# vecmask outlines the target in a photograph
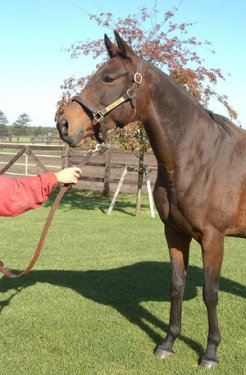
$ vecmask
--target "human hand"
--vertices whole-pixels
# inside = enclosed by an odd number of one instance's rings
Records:
[[[55,172],[55,174],[59,183],[65,183],[63,184],[71,183],[75,184],[78,182],[78,178],[81,176],[82,172],[80,168],[76,167],[69,167],[71,168],[66,168],[58,172]]]

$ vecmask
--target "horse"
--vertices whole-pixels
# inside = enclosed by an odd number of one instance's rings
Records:
[[[85,138],[94,136],[101,142],[107,140],[107,134],[117,127],[121,128],[134,121],[141,121],[145,129],[158,164],[158,171],[153,193],[156,207],[164,226],[165,235],[169,250],[171,266],[171,281],[170,296],[171,302],[169,323],[165,339],[155,350],[155,355],[160,358],[167,358],[174,353],[173,346],[181,331],[181,316],[186,274],[188,264],[190,243],[192,238],[200,244],[203,263],[203,299],[207,310],[208,320],[208,333],[206,349],[199,362],[202,367],[211,368],[218,364],[217,349],[221,339],[217,315],[219,282],[224,250],[224,236],[246,237],[246,131],[238,127],[225,117],[207,110],[180,85],[159,69],[138,56],[115,30],[115,44],[105,34],[104,39],[109,58],[90,79],[79,95],[73,97],[71,102],[58,118],[57,127],[61,138],[73,148],[82,144]]]

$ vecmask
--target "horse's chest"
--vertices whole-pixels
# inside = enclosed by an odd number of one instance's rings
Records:
[[[182,212],[178,204],[177,198],[174,190],[171,186],[165,187],[166,186],[156,184],[154,191],[154,195],[156,207],[158,211],[160,217],[163,222],[179,229],[193,235],[193,231],[188,219]]]

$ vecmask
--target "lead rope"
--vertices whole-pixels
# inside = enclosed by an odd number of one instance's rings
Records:
[[[0,272],[9,278],[17,278],[29,273],[37,261],[40,255],[42,249],[45,242],[48,231],[56,210],[59,203],[66,192],[71,188],[72,184],[65,184],[60,190],[55,200],[52,205],[42,232],[37,247],[33,256],[30,262],[23,272],[16,274],[4,267],[4,263],[0,260]],[[84,156],[78,167],[82,169],[90,159],[96,155],[97,153],[101,151],[106,147],[105,144],[97,144],[95,149],[89,150]]]

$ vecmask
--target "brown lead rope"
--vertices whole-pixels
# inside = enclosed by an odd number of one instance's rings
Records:
[[[24,271],[18,274],[13,273],[4,267],[4,263],[0,260],[0,273],[1,273],[10,278],[17,278],[26,274],[32,269],[38,259],[42,249],[51,223],[55,212],[57,207],[63,196],[70,188],[72,184],[65,184],[60,190],[54,202],[51,207],[50,211],[45,224],[38,244],[35,252],[29,264]],[[103,145],[97,145],[96,149],[88,151],[84,156],[81,162],[78,167],[82,169],[85,165],[100,149]]]

